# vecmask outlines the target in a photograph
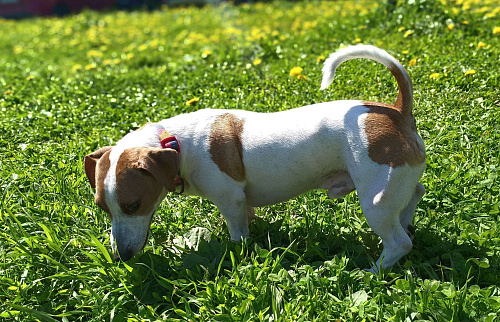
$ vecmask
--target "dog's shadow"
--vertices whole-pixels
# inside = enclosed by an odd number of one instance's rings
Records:
[[[244,242],[233,242],[227,239],[227,234],[215,235],[202,228],[194,228],[185,236],[176,240],[173,245],[166,246],[156,254],[147,250],[127,264],[132,268],[129,275],[129,283],[132,284],[131,293],[140,301],[145,304],[158,306],[161,311],[172,308],[171,303],[178,303],[183,297],[190,296],[185,290],[191,290],[201,282],[214,281],[216,276],[231,274],[242,263],[252,264],[254,260],[263,263],[269,255],[275,259],[280,255],[280,265],[286,269],[292,269],[296,266],[307,265],[314,267],[319,267],[335,256],[345,256],[349,257],[348,268],[350,269],[370,267],[371,263],[366,252],[366,246],[358,235],[327,233],[313,227],[295,227],[292,232],[289,226],[283,225],[283,219],[271,222],[258,217],[250,226],[250,239]],[[378,238],[375,234],[373,247],[377,248]],[[363,239],[373,238],[370,235]]]
[[[201,228],[192,229],[185,241],[177,245],[165,247],[157,254],[147,251],[132,261],[129,281],[132,285],[131,292],[141,303],[155,306],[159,312],[169,309],[175,309],[175,303],[180,303],[192,297],[193,289],[200,288],[201,284],[214,283],[218,276],[234,274],[241,263],[251,264],[255,261],[263,262],[266,256],[280,257],[280,265],[287,270],[298,266],[307,265],[318,268],[336,256],[349,258],[346,269],[351,270],[367,268],[371,266],[382,250],[378,236],[371,232],[360,233],[353,230],[348,233],[331,232],[311,227],[293,229],[283,224],[283,220],[270,222],[258,217],[250,227],[252,237],[245,242],[239,243],[228,241],[226,236],[216,236]],[[483,259],[489,257],[486,249],[472,244],[459,244],[455,241],[446,240],[440,233],[424,229],[416,231],[413,250],[392,269],[395,273],[410,269],[419,277],[439,280],[458,281],[473,276],[485,267]],[[490,269],[486,280],[493,284],[500,284],[498,276],[498,260],[490,257],[489,262]],[[471,262],[470,258],[475,258],[480,260]]]

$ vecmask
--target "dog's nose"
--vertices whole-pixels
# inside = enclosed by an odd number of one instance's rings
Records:
[[[119,249],[114,252],[114,260],[118,262],[119,261],[123,261],[125,262],[131,259],[134,255],[134,253],[132,249],[130,248],[126,248],[124,249]]]

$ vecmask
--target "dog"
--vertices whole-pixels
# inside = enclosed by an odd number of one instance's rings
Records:
[[[324,63],[321,90],[331,84],[337,67],[344,61],[357,58],[367,58],[385,65],[397,80],[399,92],[395,105],[357,100],[345,100],[321,103],[273,113],[259,113],[241,110],[205,109],[180,115],[147,125],[126,135],[113,146],[103,147],[85,157],[84,164],[86,175],[95,193],[95,203],[110,215],[112,225],[110,241],[115,260],[127,261],[144,248],[153,214],[168,193],[181,189],[187,194],[208,198],[216,205],[225,219],[232,240],[239,241],[249,236],[249,223],[255,216],[254,208],[282,202],[314,189],[326,189],[329,198],[340,198],[356,190],[364,216],[372,229],[382,239],[383,252],[370,271],[374,272],[392,266],[412,249],[412,239],[414,234],[413,217],[417,204],[425,192],[425,188],[419,181],[424,171],[426,158],[424,142],[417,132],[412,110],[413,97],[412,82],[405,68],[393,57],[383,50],[369,45],[356,45],[334,52]]]

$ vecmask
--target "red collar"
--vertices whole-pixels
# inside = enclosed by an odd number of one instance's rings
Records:
[[[162,147],[165,148],[170,148],[176,150],[179,154],[180,152],[180,147],[177,140],[174,136],[170,135],[170,133],[164,129],[160,129],[158,130],[160,137],[160,142]]]
[[[170,135],[170,134],[167,130],[163,129],[159,129],[158,132],[160,137],[160,141],[162,148],[170,148],[176,150],[179,154],[180,152],[180,146],[175,136]],[[181,186],[181,191],[178,193],[181,194],[184,192],[184,181],[181,177],[180,175],[180,171],[179,169],[179,173],[174,181],[175,185],[177,186]]]

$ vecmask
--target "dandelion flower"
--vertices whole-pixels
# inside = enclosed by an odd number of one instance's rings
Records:
[[[355,38],[357,39],[353,40],[353,43],[356,44],[360,43],[363,41],[359,38]]]
[[[20,46],[17,45],[13,47],[14,54],[16,54],[16,55],[22,52],[23,50],[24,49]]]
[[[398,27],[398,32],[403,32],[401,31],[405,30],[405,27],[400,27],[399,29]]]
[[[495,35],[500,34],[500,27],[494,27],[493,30],[493,34]]]
[[[462,21],[462,24],[467,25],[469,24],[469,21],[465,20],[466,21]]]
[[[478,50],[479,49],[483,48],[487,45],[483,42],[479,42],[477,46]]]
[[[208,49],[205,49],[202,53],[202,57],[205,58],[206,58],[212,54],[212,51]]]
[[[317,62],[320,63],[325,61],[325,56],[321,55],[317,57]]]
[[[413,58],[415,59],[411,59],[409,63],[410,66],[412,66],[416,65],[417,61],[417,58]]]
[[[404,50],[403,49],[402,54],[406,54],[405,55],[409,53],[409,50]]]
[[[82,69],[82,65],[78,64],[77,64],[73,66],[72,67],[72,71],[76,71]]]
[[[34,79],[36,77],[34,75],[30,75],[25,79],[29,81],[30,80]]]
[[[465,76],[471,75],[476,73],[477,72],[473,69],[469,70],[468,70],[464,73],[464,77]]]
[[[303,68],[299,67],[295,67],[290,70],[290,76],[294,76],[295,77],[301,74],[303,70]]]
[[[186,104],[186,105],[190,106],[194,106],[195,105],[199,102],[199,98],[197,97],[196,97],[192,98],[193,99],[187,101]]]
[[[299,79],[307,80],[307,77],[303,75],[302,76],[301,74],[297,76],[297,79],[301,80]]]
[[[103,56],[102,52],[101,52],[97,50],[91,50],[87,52],[87,57],[90,58],[101,58]]]
[[[253,61],[253,65],[257,66],[257,65],[261,64],[262,60],[263,59],[258,58]]]
[[[406,38],[413,34],[414,32],[412,30],[408,30],[408,32],[407,30],[403,36],[405,38]]]
[[[429,77],[432,79],[436,79],[441,75],[438,73],[432,73]]]
[[[454,25],[455,24],[451,23],[447,25],[447,29],[448,31],[452,31],[454,29]]]

